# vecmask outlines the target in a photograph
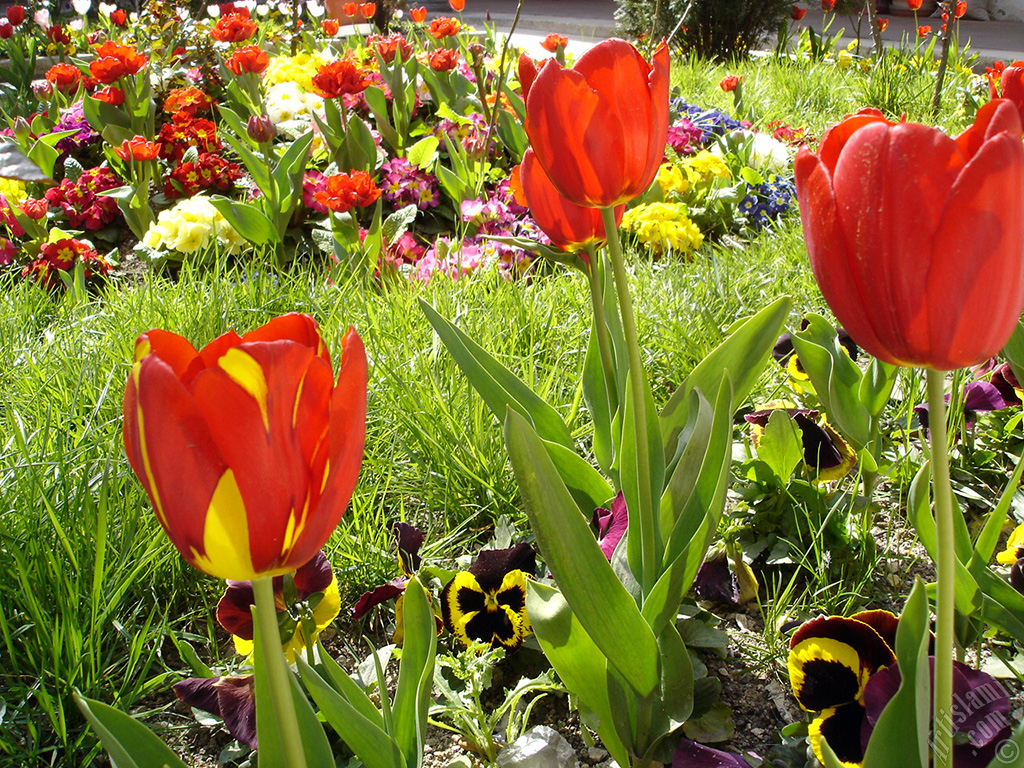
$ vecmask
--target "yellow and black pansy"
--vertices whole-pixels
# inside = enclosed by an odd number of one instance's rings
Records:
[[[816,482],[829,482],[842,479],[856,466],[857,458],[855,451],[824,419],[819,419],[819,412],[813,409],[797,408],[789,401],[780,400],[767,403],[764,407],[745,416],[745,420],[750,423],[753,443],[757,447],[771,414],[776,411],[784,411],[793,419],[800,431],[805,464],[808,472],[812,474]]]
[[[822,761],[820,741],[823,735],[845,766],[859,766],[862,760],[861,729],[865,716],[864,689],[872,675],[896,662],[891,643],[895,635],[896,617],[885,611],[868,611],[851,618],[839,617],[823,617],[804,623],[791,638],[788,665],[791,685],[798,703],[805,711],[818,713],[810,725],[809,736],[815,755]]]
[[[466,571],[458,572],[446,585],[441,594],[442,616],[445,625],[465,647],[480,643],[510,651],[517,650],[531,630],[526,611],[526,581],[533,576],[536,564],[534,551],[528,544],[520,544],[509,549],[481,551],[473,565]]]
[[[785,368],[790,379],[790,385],[798,394],[807,391],[814,391],[808,375],[795,351],[792,339],[791,333],[787,331],[780,336],[772,350],[772,356],[781,366]],[[860,350],[847,331],[842,328],[837,328],[837,336],[840,344],[852,360],[856,361]],[[801,330],[805,329],[809,323],[804,319],[801,325]]]

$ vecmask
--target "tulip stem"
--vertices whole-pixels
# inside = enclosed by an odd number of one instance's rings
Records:
[[[935,648],[933,700],[933,764],[935,768],[952,768],[952,726],[953,679],[955,555],[954,544],[953,507],[949,473],[946,406],[944,398],[944,373],[928,368],[926,372],[928,395],[934,505],[937,533],[937,552],[936,641]]]
[[[606,394],[609,406],[609,412],[612,416],[618,407],[618,390],[612,345],[606,318],[603,287],[604,279],[604,265],[597,249],[593,245],[586,247],[590,263],[587,271],[594,318],[594,327],[605,380]]]
[[[259,660],[265,666],[277,728],[280,732],[286,763],[284,768],[307,768],[299,727],[292,696],[292,686],[280,639],[272,578],[260,578],[252,581],[260,644]]]
[[[634,314],[614,207],[606,207],[601,209],[610,260],[613,268],[617,295],[629,365],[629,383],[634,425],[637,494],[639,510],[629,510],[630,516],[636,515],[640,537],[642,571],[639,579],[642,593],[646,596],[654,586],[657,574],[655,539],[655,510],[652,496],[651,475],[645,389],[646,384]]]

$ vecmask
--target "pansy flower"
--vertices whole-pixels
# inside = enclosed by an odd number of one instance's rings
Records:
[[[190,706],[222,718],[225,726],[232,737],[254,749],[258,746],[256,724],[254,675],[202,678],[191,678],[175,683],[172,687],[176,696]]]
[[[896,662],[892,647],[897,618],[887,611],[866,611],[849,618],[835,616],[817,618],[802,625],[791,638],[788,665],[791,686],[797,701],[804,710],[818,713],[809,727],[809,737],[814,754],[824,764],[820,740],[824,736],[844,766],[858,766],[862,764],[861,728],[865,717],[864,692],[869,679],[877,672]]]
[[[596,508],[591,521],[591,526],[594,530],[601,550],[605,557],[610,561],[618,544],[628,529],[628,514],[623,492],[619,491],[609,506],[610,508]]]
[[[316,639],[333,621],[340,611],[340,599],[338,583],[328,560],[322,551],[288,577],[293,583],[286,585],[284,576],[274,577],[274,592],[283,649],[289,660],[293,660],[296,652],[314,643]],[[232,634],[236,650],[241,655],[247,657],[252,654],[254,631],[251,608],[255,603],[252,582],[228,580],[226,590],[217,607],[217,621]]]
[[[964,416],[964,425],[968,428],[974,427],[977,413],[1001,410],[1016,404],[1012,399],[1008,399],[994,382],[975,380],[965,385],[962,391],[961,404]],[[929,428],[929,407],[927,403],[922,403],[914,407],[914,411],[926,436]],[[947,405],[951,399],[950,394],[944,395]]]
[[[813,391],[813,387],[810,383],[810,379],[796,353],[792,340],[791,332],[786,331],[779,337],[772,351],[772,356],[775,361],[785,368],[790,378],[790,384],[796,392],[801,393],[807,390]],[[859,349],[849,334],[843,327],[836,328],[839,344],[855,363],[859,354]],[[801,324],[801,331],[807,327],[808,322],[805,318]]]
[[[758,447],[771,414],[776,411],[783,411],[795,422],[800,431],[806,470],[813,475],[816,482],[829,482],[841,479],[847,475],[857,463],[857,457],[851,446],[823,419],[819,419],[819,412],[813,409],[796,408],[790,401],[771,401],[762,408],[743,417],[752,425],[751,432],[754,445]]]
[[[466,648],[480,642],[493,647],[501,647],[510,652],[518,649],[531,629],[526,610],[526,581],[533,576],[536,566],[534,550],[527,544],[520,544],[508,549],[481,551],[473,565],[466,571],[459,572],[444,587],[441,597],[443,623]]]

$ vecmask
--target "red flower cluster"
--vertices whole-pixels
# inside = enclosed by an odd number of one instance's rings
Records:
[[[133,46],[120,44],[109,41],[99,46],[96,50],[97,59],[90,64],[90,72],[93,78],[100,83],[107,85],[114,83],[122,77],[139,73],[148,61],[148,57],[139,53]]]
[[[193,87],[171,89],[163,105],[163,111],[172,115],[179,112],[183,112],[194,119],[198,113],[208,111],[212,104],[212,99],[200,89]]]
[[[107,167],[96,167],[83,172],[76,182],[66,178],[62,180],[59,186],[48,189],[44,195],[50,206],[61,208],[65,214],[71,227],[78,229],[98,230],[113,222],[119,217],[120,213],[115,199],[101,194],[105,190],[122,186],[122,182]]]
[[[551,53],[556,53],[559,48],[565,49],[568,43],[568,37],[554,33],[550,33],[540,44],[545,50]]]
[[[381,191],[375,183],[369,173],[362,171],[354,171],[350,174],[338,174],[328,177],[323,191],[319,191],[314,194],[314,200],[335,213],[344,213],[356,207],[366,207],[376,202],[381,195]]]
[[[458,51],[447,48],[439,48],[430,53],[429,64],[434,71],[441,72],[449,71],[455,68],[459,63]]]
[[[220,42],[236,43],[248,40],[257,32],[257,24],[249,18],[248,12],[235,11],[219,18],[210,33],[213,39]]]
[[[246,73],[262,74],[270,64],[268,54],[257,45],[247,45],[236,49],[225,63],[226,68],[237,76]]]
[[[392,63],[397,55],[400,55],[402,61],[409,61],[413,54],[413,48],[402,34],[393,34],[388,36],[374,35],[367,40],[385,63]]]
[[[22,276],[31,278],[44,289],[57,288],[62,284],[57,274],[58,271],[71,272],[79,261],[85,265],[84,276],[88,281],[109,274],[111,268],[109,263],[86,243],[73,238],[65,238],[43,245],[36,259],[22,269]]]
[[[57,90],[63,93],[72,93],[77,90],[82,81],[82,73],[76,66],[66,63],[59,63],[52,66],[46,73],[45,77]]]
[[[125,95],[123,91],[115,86],[108,86],[92,94],[93,98],[113,106],[119,106],[125,102]]]
[[[71,37],[68,31],[62,25],[53,25],[47,28],[46,33],[47,38],[50,43],[56,45],[62,45],[66,46],[71,44]]]
[[[458,34],[461,29],[461,22],[457,19],[449,17],[441,17],[431,21],[428,27],[429,33],[436,39],[440,39]]]
[[[212,121],[202,118],[195,118],[183,111],[174,114],[171,122],[165,124],[160,130],[159,137],[161,144],[161,157],[176,162],[180,161],[189,147],[195,146],[200,154],[218,152],[222,145],[216,133],[216,126]]]
[[[325,98],[336,98],[343,95],[360,93],[369,85],[365,70],[354,60],[347,56],[333,62],[323,65],[312,79],[312,84],[315,91]]]
[[[183,196],[190,197],[203,191],[226,192],[230,190],[234,182],[241,177],[241,170],[237,164],[229,162],[215,153],[201,153],[195,162],[186,162],[179,165],[171,173],[164,186],[164,194],[171,199]]]
[[[120,146],[113,151],[123,160],[148,161],[156,159],[158,157],[160,149],[160,143],[155,141],[148,141],[145,137],[136,135],[131,139],[125,139]]]

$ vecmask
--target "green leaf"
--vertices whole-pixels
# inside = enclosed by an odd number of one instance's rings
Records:
[[[611,428],[614,415],[609,400],[609,392],[594,325],[592,324],[582,372],[582,383],[583,393],[593,424],[593,450],[598,464],[604,472],[609,473],[615,457]],[[611,390],[615,391],[615,382],[610,382]]]
[[[510,407],[529,420],[543,439],[573,449],[574,445],[569,429],[557,412],[517,377],[493,358],[488,353],[426,302],[420,298],[420,306],[440,339],[459,367],[499,421],[505,418],[506,409]]]
[[[396,741],[381,728],[378,722],[369,719],[341,694],[333,688],[304,661],[297,657],[296,663],[306,688],[316,703],[327,722],[338,734],[359,760],[368,768],[406,768],[406,763]]]
[[[384,141],[390,146],[397,150],[402,148],[402,136],[396,131],[389,118],[386,98],[384,92],[376,86],[368,86],[363,92],[367,104],[374,117],[377,129]]]
[[[239,234],[251,243],[258,246],[276,242],[279,234],[270,219],[261,210],[250,204],[237,201],[218,195],[210,196],[210,202]]]
[[[889,399],[900,367],[873,358],[864,373],[859,389],[858,398],[870,414],[875,417],[879,416]]]
[[[285,766],[287,761],[279,725],[278,704],[271,692],[266,660],[259,629],[259,618],[254,610],[254,669],[257,729],[260,758],[264,765]],[[291,687],[292,699],[307,765],[314,766],[328,766],[333,764],[331,748],[321,724],[290,668],[285,668]],[[271,648],[270,653],[282,653],[281,648]]]
[[[563,596],[557,589],[531,580],[527,585],[527,614],[546,657],[568,690],[579,699],[581,705],[595,714],[598,718],[597,731],[609,753],[621,765],[629,765],[628,752],[617,734],[614,715],[611,711],[606,679],[607,661],[603,653],[580,623]]]
[[[405,634],[393,708],[394,728],[392,735],[403,755],[407,766],[413,768],[421,764],[433,681],[436,650],[436,624],[426,593],[415,576],[407,582],[404,594],[404,609],[403,618]]]
[[[1024,460],[1018,460],[1016,467],[1011,475],[997,504],[986,518],[985,524],[974,545],[975,553],[974,557],[986,564],[991,560],[997,546],[1008,511],[1017,490],[1020,486],[1021,477],[1024,472]]]
[[[996,755],[986,768],[1024,768],[1024,722],[1015,728],[1011,737],[1000,745]]]
[[[393,244],[407,231],[409,226],[414,222],[418,213],[418,209],[416,205],[410,204],[390,214],[384,221],[382,227],[382,233],[383,241],[389,245]]]
[[[269,171],[264,160],[253,151],[247,138],[240,138],[227,131],[222,131],[220,135],[235,151],[241,158],[247,170],[265,197],[270,195],[270,178]]]
[[[931,691],[928,651],[930,638],[928,602],[923,582],[917,579],[900,617],[896,639],[896,652],[901,678],[900,687],[881,713],[873,731],[864,756],[864,765],[897,765],[901,768],[924,768],[928,767]]]
[[[29,150],[27,159],[36,166],[38,170],[45,179],[52,177],[54,168],[59,155],[56,149],[41,141],[36,141]],[[21,164],[19,160],[11,154],[7,154],[0,162],[5,162],[0,167],[0,172],[7,173],[22,173],[28,175],[33,175],[33,171]],[[16,150],[19,155],[20,150]]]
[[[595,509],[604,505],[615,496],[615,491],[605,478],[585,460],[576,453],[562,445],[542,439],[543,444],[559,475],[574,498],[585,518]]]
[[[125,713],[100,702],[83,697],[77,691],[73,694],[75,702],[99,737],[111,759],[120,768],[187,768],[184,764],[164,742],[144,725]]]
[[[796,422],[782,409],[771,412],[757,448],[757,456],[769,466],[784,486],[797,466],[803,462],[804,456],[802,439]]]
[[[408,149],[407,156],[408,161],[422,170],[428,170],[433,164],[437,157],[440,141],[435,135],[431,134],[421,139]]]
[[[730,740],[735,734],[735,723],[732,717],[732,710],[722,700],[714,703],[709,711],[700,717],[688,721],[684,727],[684,732],[687,738],[706,744]]]
[[[324,679],[365,719],[378,727],[383,727],[383,719],[381,713],[369,698],[362,687],[338,664],[322,645],[319,645],[319,657],[318,672],[322,671],[326,675]]]
[[[548,456],[541,440],[526,420],[510,407],[505,420],[505,437],[515,474],[538,546],[576,617],[597,646],[639,696],[648,696],[655,688],[659,678],[659,651],[656,639],[633,600],[620,583]]]
[[[127,130],[131,130],[131,124],[129,116],[118,108],[89,96],[85,95],[83,99],[83,112],[87,121],[93,129],[100,133],[108,126],[115,125]]]
[[[700,363],[694,369],[664,407],[661,414],[661,432],[664,439],[666,463],[671,468],[679,450],[679,436],[688,419],[689,393],[694,388],[706,393],[719,391],[721,382],[727,373],[732,382],[734,407],[744,402],[758,379],[791,308],[792,300],[788,297],[781,297],[751,318],[736,324],[734,331]]]
[[[1015,375],[1019,381],[1024,381],[1024,326],[1019,320],[1002,351],[1002,352],[1010,364]]]

